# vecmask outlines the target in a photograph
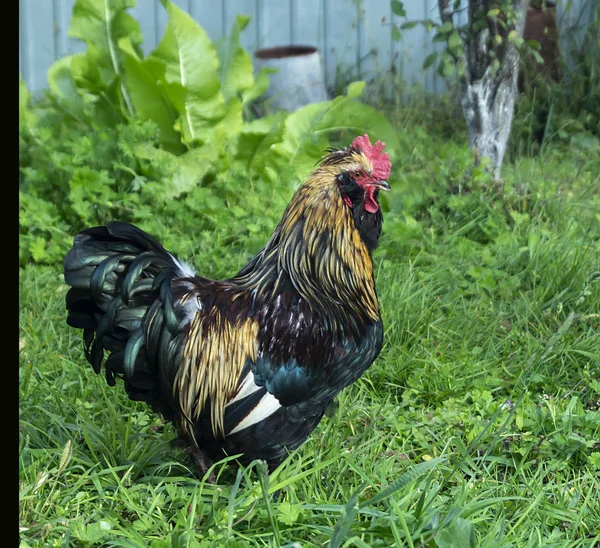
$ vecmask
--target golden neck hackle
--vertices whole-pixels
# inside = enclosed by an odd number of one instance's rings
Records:
[[[345,203],[337,187],[336,179],[341,167],[324,165],[318,168],[296,193],[288,206],[279,226],[279,239],[278,252],[280,265],[285,265],[298,291],[310,301],[321,298],[323,294],[339,304],[347,304],[352,308],[356,308],[360,315],[376,321],[379,317],[379,308],[375,290],[372,258],[355,225],[352,211]],[[346,164],[344,169],[353,169],[352,164]]]

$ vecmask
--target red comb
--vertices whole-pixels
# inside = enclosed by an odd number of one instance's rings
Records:
[[[356,137],[352,144],[353,148],[362,152],[370,161],[373,168],[372,177],[377,180],[387,180],[391,170],[391,163],[388,153],[382,153],[385,146],[385,143],[378,141],[372,146],[368,135],[364,134],[363,136]]]

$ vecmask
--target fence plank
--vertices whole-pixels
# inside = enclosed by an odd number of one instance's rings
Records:
[[[52,2],[41,2],[33,0],[20,0],[20,25],[24,40],[20,44],[23,57],[22,64],[25,82],[33,90],[40,90],[47,87],[47,70],[56,58],[55,51],[54,26],[54,9]]]

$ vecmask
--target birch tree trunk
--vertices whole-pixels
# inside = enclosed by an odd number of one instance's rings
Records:
[[[466,35],[463,39],[463,50],[457,62],[465,69],[459,72],[460,97],[462,109],[467,125],[470,145],[474,153],[476,165],[484,157],[488,157],[493,175],[498,179],[506,150],[511,127],[517,90],[519,59],[518,45],[523,43],[522,39],[528,0],[468,0],[469,21]],[[452,22],[454,11],[449,6],[449,0],[439,0],[440,14],[443,22]]]

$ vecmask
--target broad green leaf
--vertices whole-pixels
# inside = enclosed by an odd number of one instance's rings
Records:
[[[129,36],[133,44],[140,44],[143,39],[139,25],[135,19],[126,10],[135,6],[136,0],[76,0],[73,9],[69,30],[69,35],[78,38],[87,43],[93,43],[104,52],[115,57],[118,53],[117,40],[125,36]]]
[[[454,30],[450,35],[448,39],[448,46],[450,50],[453,54],[458,55],[462,49],[462,40],[458,32],[459,31]]]
[[[396,25],[393,25],[392,28],[392,37],[394,41],[398,41],[401,40],[402,36],[401,32],[400,31]]]
[[[233,144],[234,140],[242,130],[243,125],[242,102],[236,97],[231,97],[226,105],[226,114],[209,132],[210,143],[217,151],[222,151],[228,146]]]
[[[53,63],[49,69],[47,75],[50,90],[61,103],[62,106],[76,118],[83,119],[86,117],[83,97],[84,93],[78,89],[73,72],[73,67],[77,67],[77,63],[73,64],[73,60],[84,58],[86,54],[78,54],[75,56],[67,56],[60,59]],[[86,79],[81,79],[83,85]]]
[[[83,96],[90,94],[88,100],[93,102],[99,100],[102,95],[108,89],[112,82],[114,87],[114,78],[108,83],[103,82],[99,66],[94,59],[94,54],[90,55],[90,51],[94,51],[94,46],[89,46],[87,51],[82,53],[76,54],[68,57],[69,61],[69,66],[76,84],[78,93]],[[59,64],[63,60],[58,60]]]
[[[73,56],[66,56],[53,63],[48,70],[47,77],[50,91],[58,97],[62,99],[70,100],[75,98],[80,99],[71,68],[71,61]]]
[[[48,69],[48,81],[51,92],[63,111],[77,119],[97,127],[110,127],[122,120],[125,115],[132,112],[123,108],[120,89],[121,83],[119,79],[114,77],[108,82],[103,82],[98,64],[95,60],[97,56],[94,46],[89,46],[87,51],[59,59]]]
[[[119,79],[121,75],[121,52],[118,46],[118,40],[128,36],[133,46],[138,46],[143,40],[139,24],[126,10],[135,5],[135,0],[75,0],[69,31],[69,35],[80,39],[86,43],[88,47],[86,54],[89,59],[95,66],[98,72],[101,84],[108,87],[115,78]],[[127,113],[132,115],[132,108],[124,85],[120,87]]]
[[[426,69],[433,65],[437,59],[439,51],[435,51],[431,53],[425,58],[425,59],[423,63],[423,69]]]
[[[139,58],[128,37],[119,40],[119,45],[123,55],[123,65],[125,76],[125,83],[130,96],[131,102],[137,116],[144,120],[153,120],[158,126],[160,134],[160,142],[166,150],[178,154],[185,150],[181,142],[180,134],[173,128],[178,114],[166,95],[165,90],[144,61]]]
[[[228,38],[218,43],[216,48],[220,64],[219,78],[223,95],[226,100],[239,94],[249,89],[253,86],[254,82],[252,62],[250,56],[240,45],[240,34],[248,25],[250,18],[242,15],[238,15],[233,24]]]
[[[357,136],[366,133],[370,135],[372,141],[380,140],[388,144],[387,150],[397,149],[398,145],[397,134],[385,116],[375,109],[354,100],[355,94],[359,89],[359,83],[349,86],[350,96],[340,96],[331,101],[308,105],[291,114],[286,121],[283,141],[273,147],[278,152],[289,158],[290,163],[300,178],[304,178],[310,171],[321,156],[330,136],[334,134],[341,134],[348,144]]]
[[[345,137],[352,140],[357,136],[366,133],[370,135],[372,142],[380,140],[386,143],[388,151],[397,149],[399,145],[396,131],[391,125],[385,115],[374,108],[354,100],[349,97],[341,101],[331,104],[315,128],[317,134],[329,134],[342,131]]]
[[[454,61],[451,56],[447,51],[443,51],[442,53],[440,62],[438,66],[438,73],[444,77],[448,77],[452,75],[455,69],[455,65]]]
[[[300,178],[304,178],[309,173],[310,169],[322,154],[327,142],[324,135],[317,134],[315,130],[328,108],[338,99],[346,99],[342,96],[335,99],[331,102],[325,102],[306,105],[288,116],[284,125],[283,140],[272,147],[271,154],[279,154],[288,160]]]
[[[446,61],[441,61],[439,65],[438,66],[438,73],[442,76],[446,78],[451,76],[453,74],[454,70],[454,66],[453,64]]]
[[[438,30],[438,33],[442,34],[446,34],[451,32],[454,28],[454,24],[450,21],[447,21],[441,25]]]
[[[391,5],[392,12],[396,15],[400,17],[405,17],[406,13],[403,2],[399,0],[392,0]]]
[[[359,97],[362,93],[365,87],[365,81],[356,81],[348,84],[347,88],[346,97],[351,99]]]
[[[179,126],[184,142],[189,146],[207,141],[210,137],[210,129],[226,115],[225,102],[220,90],[218,74],[219,65],[216,52],[205,31],[186,13],[170,2],[165,2],[169,20],[164,34],[156,49],[147,57],[148,67],[158,78],[164,87],[168,97],[180,114]]]
[[[267,91],[269,84],[269,74],[277,72],[277,69],[266,67],[262,67],[255,78],[253,86],[242,94],[242,103],[243,107],[247,107],[250,103],[263,95]]]
[[[269,163],[273,158],[269,152],[272,145],[280,142],[283,138],[284,126],[283,122],[288,114],[284,112],[278,112],[276,114],[245,123],[239,136],[237,144],[236,155],[236,160],[240,162],[248,169],[256,172],[261,175],[266,175],[265,169]]]
[[[406,30],[411,29],[415,27],[419,24],[419,21],[408,21],[410,22],[403,23],[400,27],[401,30]]]

